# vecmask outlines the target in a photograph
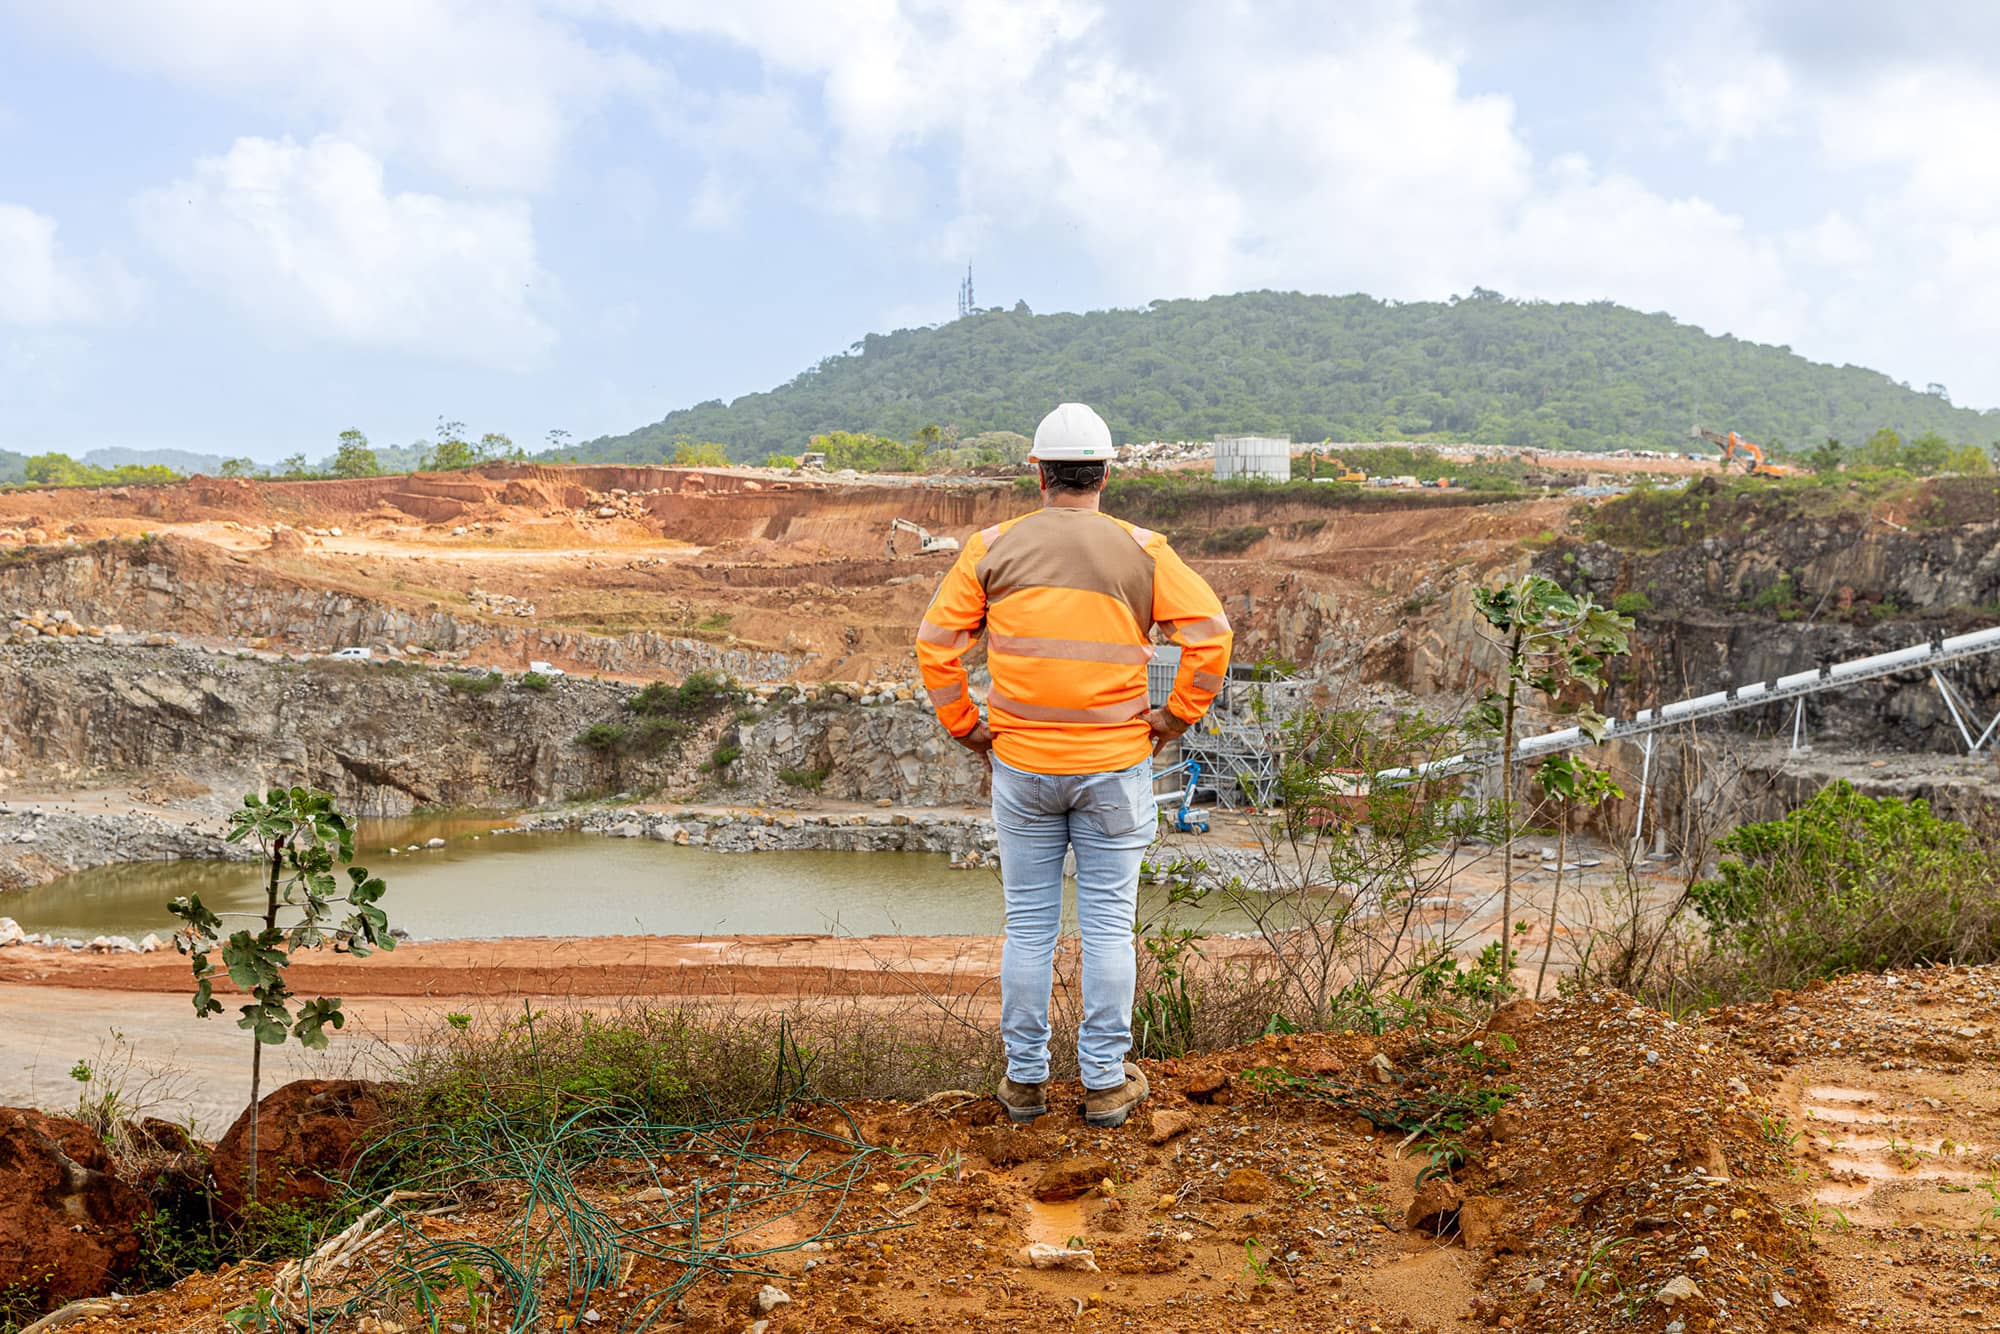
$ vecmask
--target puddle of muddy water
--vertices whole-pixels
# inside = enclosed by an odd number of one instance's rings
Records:
[[[648,934],[996,935],[1003,928],[1001,888],[995,871],[952,871],[944,855],[911,853],[790,852],[725,854],[649,841],[580,834],[492,835],[492,817],[422,822],[362,821],[356,858],[389,883],[384,905],[394,923],[418,939]],[[253,864],[186,861],[138,863],[98,868],[0,898],[0,911],[25,929],[70,938],[171,932],[176,923],[165,908],[172,898],[196,893],[215,911],[263,910],[259,870]],[[1252,925],[1241,913],[1207,904],[1169,907],[1163,887],[1144,887],[1140,907],[1142,921],[1172,920],[1211,931],[1246,930]],[[444,848],[386,855],[386,847],[421,844],[433,837],[446,839]],[[1072,897],[1065,928],[1075,930]]]
[[[1805,1110],[1806,1119],[1838,1125],[1881,1125],[1892,1119],[1885,1113],[1860,1110],[1854,1107],[1819,1107],[1807,1106]]]
[[[1085,1214],[1085,1200],[1046,1203],[1030,1199],[1027,1204],[1029,1218],[1024,1231],[1028,1244],[1042,1243],[1068,1249],[1072,1238],[1087,1238],[1087,1220]],[[1079,1244],[1088,1247],[1086,1240]]]
[[[1896,1162],[1879,1158],[1847,1156],[1843,1154],[1832,1154],[1826,1160],[1826,1170],[1833,1175],[1859,1177],[1876,1184],[1910,1181],[1969,1183],[1984,1180],[1985,1174],[1963,1167],[1956,1167],[1935,1161],[1919,1162],[1906,1169]]]

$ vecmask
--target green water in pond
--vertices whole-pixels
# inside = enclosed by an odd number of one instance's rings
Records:
[[[491,835],[492,818],[418,821],[362,821],[356,859],[389,883],[385,906],[394,924],[419,939],[640,934],[841,934],[978,935],[1002,931],[1002,894],[995,870],[953,871],[944,855],[907,853],[779,852],[724,854],[650,841],[579,834]],[[24,929],[75,938],[170,932],[176,923],[164,907],[174,897],[197,893],[214,910],[261,911],[260,870],[253,864],[184,861],[125,864],[81,872],[32,890],[0,897],[0,915],[13,917]],[[1241,915],[1203,908],[1176,908],[1175,920],[1214,931],[1249,929]],[[1144,887],[1140,919],[1154,923],[1167,909],[1164,889]],[[434,836],[447,839],[446,847],[391,856],[384,849],[423,843]]]

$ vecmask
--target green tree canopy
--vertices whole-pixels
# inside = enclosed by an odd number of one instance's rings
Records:
[[[377,475],[381,471],[377,457],[364,434],[356,428],[340,432],[339,441],[330,471],[338,478],[359,478]]]
[[[937,327],[871,335],[776,389],[675,411],[650,427],[566,448],[582,461],[652,462],[669,458],[678,438],[721,441],[739,461],[801,451],[814,435],[850,432],[904,441],[937,424],[943,444],[992,431],[1026,432],[1056,402],[1081,399],[1099,408],[1119,440],[1200,439],[1236,433],[1285,434],[1299,441],[1464,440],[1536,448],[1690,448],[1687,430],[1695,421],[1738,432],[1769,447],[1800,446],[1834,436],[1858,441],[1885,423],[1912,439],[1927,432],[1985,448],[2000,438],[2000,413],[1967,410],[1863,368],[1812,363],[1785,348],[1751,343],[1612,304],[1524,302],[1479,290],[1451,301],[1410,303],[1265,291],[1076,315],[992,309]]]

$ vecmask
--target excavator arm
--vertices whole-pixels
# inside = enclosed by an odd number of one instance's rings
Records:
[[[898,531],[909,532],[917,537],[919,545],[918,555],[942,552],[954,552],[960,549],[958,539],[952,537],[935,535],[920,525],[900,517],[893,517],[885,543],[885,554],[893,557],[895,553],[895,538]]]
[[[1778,478],[1788,475],[1791,469],[1768,462],[1764,452],[1760,446],[1732,431],[1720,433],[1698,425],[1690,429],[1690,436],[1714,443],[1722,450],[1721,464],[1726,469],[1740,455],[1747,456],[1744,471],[1752,477]]]
[[[1778,475],[1778,470],[1768,464],[1760,446],[1732,431],[1721,433],[1699,426],[1690,429],[1690,437],[1706,440],[1722,449],[1722,464],[1726,469],[1740,454],[1748,456],[1745,471],[1753,475]]]

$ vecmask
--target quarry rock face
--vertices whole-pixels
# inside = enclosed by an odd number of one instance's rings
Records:
[[[743,755],[737,762],[740,779],[760,791],[781,797],[785,786],[780,774],[825,771],[818,795],[841,800],[872,801],[887,799],[894,805],[978,805],[984,798],[988,776],[979,759],[953,741],[928,709],[911,701],[865,707],[829,709],[798,705],[778,706],[741,732]]]
[[[80,1122],[17,1108],[0,1108],[0,1274],[51,1304],[107,1292],[130,1267],[140,1248],[136,1225],[148,1210],[144,1198],[116,1177],[108,1152],[94,1132]]]
[[[789,655],[734,648],[648,631],[611,636],[530,624],[535,608],[510,597],[498,606],[495,594],[473,599],[473,607],[506,617],[509,623],[493,624],[434,605],[418,611],[342,591],[288,581],[251,565],[218,563],[215,554],[184,538],[166,537],[147,543],[109,543],[58,551],[0,569],[0,607],[63,608],[80,634],[83,628],[209,634],[239,642],[268,637],[307,646],[425,644],[444,657],[474,653],[494,659],[542,659],[575,663],[577,670],[678,678],[697,670],[719,671],[742,679],[776,679],[792,674],[798,664]]]
[[[352,815],[400,815],[425,805],[492,809],[543,805],[606,789],[658,787],[672,767],[672,756],[604,755],[575,741],[581,731],[602,720],[629,721],[628,687],[571,679],[540,693],[509,686],[479,696],[452,689],[447,671],[390,671],[370,663],[280,663],[221,656],[186,648],[107,645],[85,650],[0,645],[0,687],[14,703],[0,719],[0,767],[53,784],[87,782],[104,773],[205,775],[211,788],[226,793],[264,782],[302,782],[333,793]],[[210,839],[197,848],[170,843],[151,855],[214,855]]]

